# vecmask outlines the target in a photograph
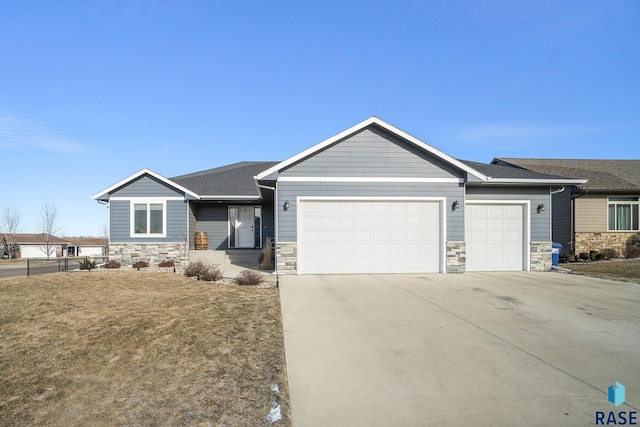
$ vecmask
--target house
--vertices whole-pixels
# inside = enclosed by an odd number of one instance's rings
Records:
[[[80,257],[100,257],[108,254],[108,239],[97,237],[66,237],[64,238],[68,243],[67,255],[71,257],[75,256]]]
[[[68,242],[63,239],[43,233],[20,233],[13,235],[13,245],[16,251],[13,256],[17,258],[59,258],[67,256],[67,250]],[[0,236],[0,242],[3,241],[1,234]],[[5,252],[3,246],[3,252]]]
[[[143,169],[92,196],[96,200],[109,205],[110,225],[109,257],[127,263],[139,258],[155,261],[170,258],[181,260],[192,259],[202,251],[194,251],[196,233],[207,233],[207,253],[219,253],[234,249],[260,249],[270,237],[275,241],[277,272],[291,274],[445,272],[520,270],[544,270],[550,268],[551,250],[550,194],[563,186],[579,185],[586,181],[506,166],[458,160],[376,117],[372,117],[282,162],[242,162],[169,179],[148,169]]]
[[[560,159],[504,158],[495,158],[491,164],[510,166],[540,173],[555,174],[568,177],[589,179],[586,183],[572,185],[565,187],[565,191],[553,194],[553,240],[564,245],[563,252],[573,254],[595,250],[613,249],[619,253],[638,236],[640,219],[640,160],[594,160]]]

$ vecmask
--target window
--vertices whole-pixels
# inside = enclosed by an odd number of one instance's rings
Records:
[[[166,219],[165,215],[166,211],[166,200],[131,200],[131,207],[132,216],[131,221],[132,225],[131,232],[131,237],[166,237],[165,223]]]
[[[639,218],[640,198],[638,197],[616,196],[608,197],[608,229],[611,231],[639,231]]]

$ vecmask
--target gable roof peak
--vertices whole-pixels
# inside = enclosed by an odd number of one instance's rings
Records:
[[[285,160],[258,174],[255,178],[259,180],[285,168],[290,165],[311,156],[327,147],[332,145],[374,124],[441,160],[461,170],[477,177],[483,181],[487,181],[489,177],[479,171],[456,159],[415,137],[392,125],[376,116],[370,116],[370,117],[343,131]]]

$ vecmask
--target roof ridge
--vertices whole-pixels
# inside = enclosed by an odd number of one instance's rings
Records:
[[[279,163],[274,161],[241,161],[234,163],[230,164],[208,169],[177,176],[170,178],[171,180],[180,179],[184,179],[189,178],[216,173],[227,171],[243,167],[256,165],[260,164],[271,163]]]

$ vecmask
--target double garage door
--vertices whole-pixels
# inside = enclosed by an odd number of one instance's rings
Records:
[[[299,213],[298,269],[301,274],[364,273],[404,273],[437,272],[441,270],[441,250],[442,246],[441,219],[441,203],[437,201],[397,200],[301,200],[298,205]]]
[[[302,274],[385,273],[406,273],[443,272],[442,259],[443,238],[441,201],[391,200],[301,200],[298,205],[299,213],[298,270]],[[525,210],[522,204],[474,203],[466,203],[465,211],[466,271],[520,271],[525,269]]]

